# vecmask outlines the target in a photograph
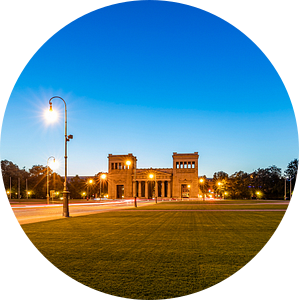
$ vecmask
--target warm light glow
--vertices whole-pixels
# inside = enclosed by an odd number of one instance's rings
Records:
[[[189,188],[192,186],[188,185],[188,189]]]
[[[126,165],[129,166],[131,165],[131,161],[126,161]]]
[[[199,181],[201,182],[199,183],[203,183],[204,181],[204,179],[202,177]]]
[[[226,195],[229,193],[227,192],[223,193]]]
[[[30,193],[32,192],[27,192],[28,195],[32,194]]]
[[[260,192],[256,192],[257,195],[260,195]]]
[[[107,175],[106,174],[102,174],[101,177],[101,179],[106,179]]]
[[[220,182],[218,182],[219,187],[222,183]]]
[[[90,178],[89,183],[92,184],[93,182],[92,178],[91,180]]]
[[[87,193],[83,192],[83,196],[87,195],[85,194]]]
[[[149,178],[152,178],[150,179],[154,178],[154,175],[153,174],[149,174]]]
[[[47,121],[51,122],[55,122],[58,118],[58,115],[56,111],[52,110],[46,110],[44,115]]]
[[[54,159],[49,162],[49,166],[52,170],[56,170],[59,166],[59,164],[57,160]]]
[[[7,194],[10,194],[10,191],[7,191]]]

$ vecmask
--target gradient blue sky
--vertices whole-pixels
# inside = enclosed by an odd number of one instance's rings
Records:
[[[63,175],[64,136],[63,103],[59,100],[53,100],[53,107],[62,113],[59,122],[49,125],[43,118],[43,111],[48,108],[48,100],[55,95],[63,97],[68,105],[68,133],[74,135],[74,140],[68,143],[69,166],[68,175],[93,175],[101,171],[107,171],[107,157],[109,153],[116,154],[132,153],[138,157],[138,167],[172,167],[172,152],[200,152],[199,173],[212,177],[213,173],[222,170],[230,174],[240,170],[250,172],[255,169],[276,165],[284,170],[288,163],[298,156],[298,143],[296,121],[290,100],[282,82],[274,68],[257,46],[238,30],[224,21],[206,12],[189,6],[167,2],[142,1],[113,5],[88,14],[73,22],[61,30],[39,49],[21,74],[10,97],[3,122],[1,142],[1,159],[9,159],[21,167],[31,168],[35,164],[45,164],[49,156],[53,155],[62,162],[58,172]]]

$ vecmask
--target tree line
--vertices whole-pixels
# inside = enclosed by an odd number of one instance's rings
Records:
[[[282,173],[281,169],[276,166],[272,166],[262,169],[260,168],[251,173],[240,171],[236,172],[230,176],[224,171],[215,172],[210,183],[206,176],[202,176],[199,181],[199,188],[203,194],[208,194],[210,190],[224,198],[231,199],[247,199],[254,198],[277,199],[283,199],[286,191],[287,199],[293,190],[295,185],[298,167],[298,160],[294,159],[287,166],[286,170]],[[46,198],[47,188],[47,166],[39,165],[35,165],[26,172],[25,168],[20,169],[17,165],[10,161],[6,160],[1,160],[1,167],[4,185],[6,190],[12,199],[25,198]],[[100,180],[101,172],[91,177],[87,178],[82,178],[77,175],[69,179],[67,183],[68,189],[70,193],[70,198],[76,199],[88,197],[102,197],[108,193],[108,184],[107,180]],[[61,197],[63,189],[64,178],[55,172],[49,167],[48,171],[49,189],[56,192],[55,197]]]
[[[203,194],[207,194],[212,187],[214,193],[221,196],[222,198],[237,199],[256,199],[260,198],[267,199],[284,199],[285,195],[287,199],[289,199],[295,185],[298,167],[298,160],[294,158],[287,166],[286,170],[282,173],[281,169],[274,165],[267,168],[260,168],[251,173],[248,173],[241,171],[236,172],[229,176],[226,172],[220,171],[214,173],[211,185],[205,175],[199,182],[199,186]]]
[[[17,165],[10,161],[6,160],[1,160],[1,167],[4,186],[10,198],[14,199],[25,198],[34,198],[41,199],[46,198],[47,190],[47,166],[39,165],[35,165],[26,172],[25,168],[20,169]],[[101,173],[95,175],[87,178],[82,178],[77,175],[70,178],[67,182],[67,186],[70,193],[70,198],[76,199],[90,197],[100,197],[100,191],[102,198],[108,191],[107,181],[99,180]],[[49,191],[55,191],[54,198],[61,198],[64,185],[64,178],[55,172],[49,167],[48,172]]]

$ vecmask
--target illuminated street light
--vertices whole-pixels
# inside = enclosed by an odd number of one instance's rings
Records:
[[[105,174],[101,174],[100,179],[100,201],[101,199],[101,181],[106,179],[107,175]]]
[[[50,109],[45,111],[45,117],[48,122],[52,123],[56,121],[57,121],[58,117],[58,116],[57,112],[52,109],[52,105],[50,103]]]
[[[153,174],[149,174],[149,178],[151,179],[155,178],[155,203],[157,203],[157,193],[158,191],[157,190],[158,186],[157,188],[156,176],[156,172]]]
[[[201,191],[203,192],[202,186],[203,186],[205,180],[202,178],[200,178],[199,181],[201,185]],[[203,194],[203,201],[205,201],[205,194]]]
[[[88,188],[87,195],[87,199],[91,198],[90,197],[90,186],[93,182],[92,178],[91,180],[90,178],[87,183],[87,190]]]
[[[134,200],[134,206],[137,207],[137,194],[136,196],[137,192],[136,179],[136,165],[134,169],[134,165],[133,163],[134,175],[134,179],[132,187],[133,187],[134,195],[133,194]],[[128,169],[131,164],[131,162],[129,159],[127,162],[126,160],[126,164],[128,167]],[[134,190],[134,186],[135,184],[135,188]]]
[[[61,214],[65,217],[69,217],[69,205],[68,201],[69,193],[67,186],[67,142],[71,139],[73,139],[73,135],[67,135],[67,107],[66,103],[64,99],[58,96],[53,96],[49,101],[50,109],[48,113],[48,118],[50,114],[51,115],[54,116],[53,114],[52,103],[52,99],[60,99],[64,102],[65,108],[65,157],[64,155],[65,161],[65,177],[63,193],[63,214]],[[53,117],[52,120],[54,119]]]
[[[220,191],[220,198],[222,196],[224,199],[224,195],[221,190],[223,189],[220,189],[220,186],[224,184],[221,182],[216,183],[218,184]]]

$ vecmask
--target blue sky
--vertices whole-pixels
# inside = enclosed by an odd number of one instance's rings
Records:
[[[1,142],[1,158],[10,160],[22,167],[30,168],[35,164],[46,164],[47,158],[52,155],[62,162],[58,172],[63,175],[64,136],[63,103],[59,100],[53,100],[53,107],[61,113],[59,122],[49,125],[43,118],[43,111],[48,108],[48,100],[55,95],[63,97],[68,105],[68,131],[75,139],[68,143],[69,166],[68,175],[93,175],[100,171],[107,171],[107,157],[109,153],[116,154],[132,153],[138,157],[138,167],[172,167],[172,152],[200,152],[199,172],[210,177],[216,172],[222,170],[230,174],[240,170],[250,172],[255,169],[276,165],[284,169],[289,162],[298,156],[298,143],[296,123],[291,103],[282,81],[270,62],[252,41],[231,25],[211,14],[189,6],[166,2],[129,2],[104,8],[82,17],[61,30],[39,49],[21,74],[10,97],[3,122]]]

